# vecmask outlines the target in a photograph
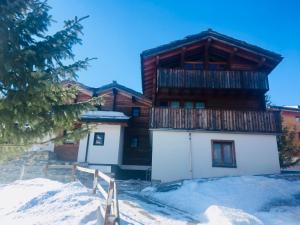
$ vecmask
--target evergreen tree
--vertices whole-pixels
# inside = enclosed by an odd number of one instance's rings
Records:
[[[65,130],[64,134],[65,138],[75,137],[79,136],[89,128],[81,126],[74,126],[83,111],[92,109],[94,104],[98,104],[100,100],[96,99],[83,103],[73,103],[78,91],[76,87],[67,87],[61,84],[63,81],[68,80],[74,81],[77,77],[76,73],[81,69],[86,69],[91,59],[87,58],[83,60],[74,61],[74,55],[72,51],[72,47],[77,44],[81,44],[80,36],[83,28],[81,21],[86,18],[79,19],[76,17],[71,20],[65,21],[63,29],[51,35],[48,32],[48,27],[51,25],[52,19],[48,12],[50,8],[46,1],[34,0],[1,0],[0,3],[0,144],[16,144],[21,145],[33,143],[62,132],[60,131]],[[67,61],[72,63],[66,64]]]

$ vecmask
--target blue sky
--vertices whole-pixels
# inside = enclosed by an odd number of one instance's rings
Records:
[[[296,0],[222,0],[207,1],[195,0],[184,1],[168,0],[154,0],[150,1],[132,0],[115,1],[111,0],[49,0],[48,4],[52,7],[51,12],[55,21],[50,31],[55,31],[63,26],[62,21],[67,19],[89,15],[88,19],[83,22],[84,28],[83,45],[74,47],[76,58],[97,57],[98,59],[92,62],[90,68],[86,71],[80,72],[79,81],[87,85],[97,87],[116,80],[120,83],[141,92],[140,53],[144,50],[206,30],[210,28],[219,32],[248,42],[278,53],[285,58],[270,75],[270,94],[272,102],[279,105],[300,105],[300,1]]]

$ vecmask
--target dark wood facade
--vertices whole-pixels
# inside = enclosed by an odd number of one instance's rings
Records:
[[[180,108],[182,109],[162,108],[151,108],[151,128],[180,129],[185,129],[189,130],[194,129],[200,130],[217,131],[243,132],[264,133],[277,133],[281,131],[280,114],[278,111],[252,111],[230,110],[197,109],[188,109]]]
[[[151,102],[145,98],[136,96],[124,91],[117,88],[113,88],[103,92],[98,93],[97,95],[102,97],[104,102],[102,106],[101,105],[101,110],[110,111],[117,111],[122,112],[131,117],[128,125],[125,129],[124,143],[123,162],[124,165],[151,165],[151,149],[149,135],[149,118],[150,112]],[[140,111],[139,116],[133,116],[132,112],[133,108],[139,108]],[[137,147],[131,146],[131,142],[134,137],[138,139]]]
[[[280,119],[276,113],[266,111],[265,93],[269,90],[268,75],[282,59],[280,55],[218,33],[210,30],[194,35],[189,36],[182,40],[176,41],[145,51],[141,55],[143,91],[146,96],[152,99],[151,128],[188,129],[197,129],[221,131],[276,133],[281,132]]]

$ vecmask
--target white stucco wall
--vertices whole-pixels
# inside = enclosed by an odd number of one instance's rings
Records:
[[[152,155],[152,179],[164,182],[182,179],[213,177],[225,176],[244,175],[271,174],[280,172],[279,160],[278,155],[276,139],[276,135],[258,134],[224,133],[214,132],[205,132],[199,131],[195,132],[191,132],[191,149],[189,139],[189,132],[185,131],[153,130],[152,133],[153,142]],[[211,140],[234,140],[235,147],[237,168],[232,168],[212,167]],[[192,152],[192,161],[189,153]]]
[[[124,129],[121,125],[97,125],[94,130],[90,134],[90,138],[89,142],[87,162],[91,164],[116,165],[121,164],[123,147],[123,143]],[[78,156],[78,162],[85,162],[85,158],[87,142],[87,137],[80,140]],[[94,140],[94,132],[105,132],[104,146],[95,145],[93,144]]]

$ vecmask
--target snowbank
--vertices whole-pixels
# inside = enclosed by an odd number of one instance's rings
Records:
[[[78,182],[76,182],[65,184],[47,179],[37,178],[38,179],[16,181],[10,184],[4,185],[0,185],[0,224],[11,225],[16,224],[20,225],[45,224],[53,225],[80,224],[96,224],[96,214],[95,210],[100,203],[98,198],[92,195],[90,191]]]
[[[204,224],[240,225],[249,224],[272,224],[276,225],[285,224],[300,224],[300,181],[289,181],[281,179],[253,176],[247,177],[235,177],[207,180],[203,179],[191,181],[184,181],[182,185],[176,190],[160,192],[160,188],[147,188],[143,190],[143,194],[163,203],[188,212],[195,216]]]

